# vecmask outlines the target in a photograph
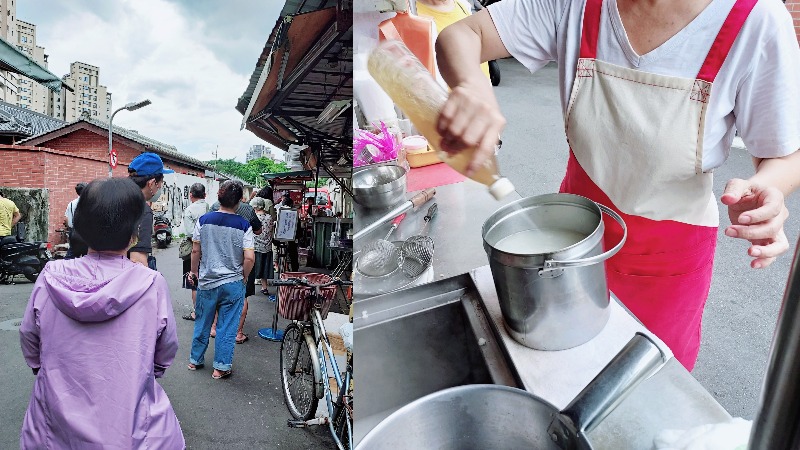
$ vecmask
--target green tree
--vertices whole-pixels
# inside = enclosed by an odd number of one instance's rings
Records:
[[[249,161],[247,164],[238,162],[232,159],[224,159],[208,161],[207,163],[215,168],[219,172],[237,177],[247,182],[256,186],[262,186],[264,181],[261,175],[265,173],[280,173],[290,171],[284,162],[277,162],[268,158],[259,158]]]

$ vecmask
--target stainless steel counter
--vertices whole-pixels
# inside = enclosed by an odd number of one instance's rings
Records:
[[[423,219],[428,208],[435,201],[438,205],[438,213],[431,223],[427,234],[435,240],[435,247],[433,263],[434,279],[441,279],[465,273],[475,268],[488,264],[488,259],[482,245],[481,228],[485,220],[501,206],[521,198],[515,191],[502,201],[495,201],[484,185],[468,180],[459,183],[437,187],[434,198],[416,211],[410,211],[389,239],[395,241],[404,240],[419,233],[424,223]],[[367,209],[357,205],[355,213],[355,229],[359,230],[389,211],[392,207],[381,210]],[[354,243],[356,252],[367,243],[377,239],[382,239],[390,229],[388,222]],[[406,198],[410,198],[417,192],[407,193]]]

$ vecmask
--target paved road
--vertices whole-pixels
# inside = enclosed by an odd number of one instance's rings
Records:
[[[752,419],[757,411],[761,386],[766,367],[770,343],[795,247],[766,270],[756,271],[749,268],[745,242],[726,237],[720,232],[713,282],[704,317],[702,345],[698,362],[693,374],[732,415]],[[558,87],[557,68],[551,64],[533,75],[513,59],[501,61],[502,81],[495,91],[508,122],[499,159],[502,172],[513,181],[520,194],[525,196],[556,192],[564,173],[568,151],[564,135]],[[729,178],[750,176],[753,170],[750,157],[741,149],[733,149],[729,161],[715,172],[715,192],[718,198]],[[785,229],[791,243],[797,242],[800,225],[800,196],[794,194],[787,203],[792,214]],[[729,224],[727,213],[723,211],[720,230]]]
[[[288,429],[285,424],[289,414],[284,404],[280,386],[279,363],[279,343],[262,340],[257,333],[259,328],[270,326],[275,304],[267,301],[265,296],[258,294],[251,302],[245,329],[250,338],[245,344],[237,345],[234,360],[234,374],[229,380],[212,380],[210,369],[194,372],[186,371],[186,366],[194,322],[179,319],[190,308],[191,298],[186,291],[180,288],[180,263],[175,246],[157,253],[159,268],[169,282],[181,345],[173,365],[160,381],[170,399],[180,421],[189,449],[308,449],[333,448],[333,442],[325,430],[319,427],[308,429]],[[5,331],[0,329],[0,406],[0,449],[13,449],[19,447],[19,432],[34,380],[30,370],[24,363],[19,346],[19,336],[17,330]],[[24,280],[16,285],[0,285],[0,322],[22,317],[33,285]],[[207,360],[213,360],[213,344],[206,354]],[[286,322],[281,319],[278,327],[285,328]]]

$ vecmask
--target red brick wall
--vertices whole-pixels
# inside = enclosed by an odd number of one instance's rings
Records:
[[[785,3],[786,6],[793,18],[794,22],[796,36],[798,37],[798,42],[800,42],[800,0],[786,0]]]
[[[44,154],[37,150],[37,147],[18,146],[0,145],[0,177],[0,186],[15,187],[40,188],[44,188],[44,179],[45,167]]]
[[[108,176],[108,138],[88,130],[80,129],[68,134],[42,143],[42,147],[0,145],[0,186],[34,188],[46,188],[49,192],[49,228],[48,241],[54,244],[60,243],[61,235],[54,230],[63,228],[64,213],[69,202],[76,197],[74,187],[79,182],[87,182]],[[132,159],[147,150],[126,145],[115,138],[113,146],[118,155],[118,165],[113,171],[114,177],[124,177],[128,175],[127,168]],[[170,161],[163,157],[166,167],[180,173],[203,173],[203,171],[178,163]]]

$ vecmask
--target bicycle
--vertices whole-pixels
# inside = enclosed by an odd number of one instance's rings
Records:
[[[293,418],[288,421],[288,426],[295,428],[327,424],[337,446],[341,450],[352,450],[353,422],[353,402],[351,387],[353,373],[352,352],[348,352],[346,371],[341,375],[322,321],[334,297],[325,297],[323,289],[332,286],[342,287],[353,283],[336,278],[324,283],[312,283],[305,277],[269,281],[274,286],[287,286],[313,289],[302,301],[301,305],[286,306],[280,314],[293,322],[287,326],[282,339],[280,363],[282,388],[287,407]],[[328,417],[312,418],[322,397],[326,398]],[[329,365],[336,383],[337,394],[334,402],[328,370]],[[279,308],[282,296],[279,291]]]

